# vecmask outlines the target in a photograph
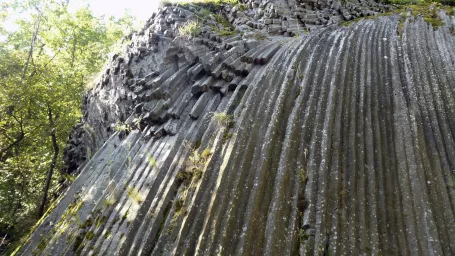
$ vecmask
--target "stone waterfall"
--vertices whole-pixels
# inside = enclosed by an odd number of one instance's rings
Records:
[[[132,35],[132,43],[116,55],[94,89],[87,94],[84,105],[84,123],[75,127],[66,156],[77,153],[76,146],[81,145],[94,153],[84,164],[73,164],[81,173],[41,222],[19,251],[21,255],[361,255],[455,255],[455,37],[453,33],[455,18],[440,11],[439,16],[445,25],[435,29],[419,17],[394,15],[361,20],[347,27],[335,25],[323,27],[295,37],[271,35],[264,39],[246,39],[242,36],[197,38],[190,42],[166,37],[149,29],[160,16],[155,16],[147,29]],[[120,119],[127,128],[115,130],[110,124]]]

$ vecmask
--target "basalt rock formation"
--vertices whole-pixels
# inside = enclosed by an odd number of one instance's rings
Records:
[[[241,33],[225,35],[216,32],[216,17],[210,16],[202,23],[201,36],[182,38],[176,32],[187,20],[198,20],[198,6],[167,6],[151,18],[142,31],[131,34],[131,41],[122,52],[115,55],[98,83],[85,97],[83,122],[76,127],[65,152],[70,169],[81,173],[37,227],[18,253],[24,255],[395,255],[455,255],[455,54],[454,17],[442,11],[436,13],[444,25],[435,28],[411,12],[360,20],[346,27],[331,23],[310,24],[301,20],[310,12],[337,11],[325,21],[341,19],[364,12],[378,13],[389,8],[373,2],[356,3],[281,1],[250,1],[242,12],[235,6],[223,5],[221,14]],[[293,24],[303,31],[311,27],[310,33],[296,33]]]

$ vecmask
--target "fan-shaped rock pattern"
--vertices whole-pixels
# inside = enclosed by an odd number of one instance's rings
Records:
[[[440,13],[447,25],[435,30],[420,18],[409,18],[401,25],[398,16],[364,20],[347,27],[333,27],[319,30],[298,38],[277,37],[262,41],[227,40],[219,52],[213,50],[217,45],[202,41],[177,47],[170,44],[157,48],[163,58],[149,61],[167,66],[158,73],[137,75],[145,61],[111,74],[109,79],[119,79],[121,72],[131,72],[133,81],[124,83],[125,100],[140,99],[125,122],[133,128],[115,132],[86,164],[70,188],[21,249],[21,254],[62,255],[319,255],[455,255],[455,62],[455,38],[451,33],[455,19]],[[396,32],[402,25],[402,34]]]

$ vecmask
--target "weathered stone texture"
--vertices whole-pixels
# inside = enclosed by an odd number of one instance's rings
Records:
[[[382,17],[360,21],[348,27],[330,26],[299,37],[269,36],[262,40],[240,35],[210,40],[209,33],[189,42],[179,38],[171,40],[157,30],[157,24],[164,24],[175,15],[189,17],[192,12],[170,6],[151,19],[143,31],[133,35],[131,45],[112,59],[112,67],[119,65],[118,73],[110,66],[93,90],[88,93],[84,106],[84,124],[77,127],[68,150],[91,146],[94,154],[80,170],[80,174],[50,214],[45,218],[22,248],[20,254],[64,255],[344,255],[455,255],[455,71],[455,40],[451,32],[455,19],[440,13],[446,25],[436,31],[421,19],[410,16],[402,26],[402,36],[397,34],[399,16]],[[283,25],[281,1],[274,1],[276,8],[257,0],[248,2],[251,13],[263,7],[264,25]],[[312,9],[320,14],[307,13],[306,18],[325,17],[324,8],[349,8],[336,2],[317,1],[301,3],[293,12]],[[123,120],[132,130],[113,131],[111,124]],[[230,115],[220,121],[220,112]]]

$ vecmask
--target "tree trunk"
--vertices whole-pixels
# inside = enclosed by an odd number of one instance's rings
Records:
[[[3,149],[0,149],[0,162],[5,163],[8,158],[12,155],[12,151],[14,148],[14,147],[18,146],[21,141],[25,138],[25,134],[23,126],[23,121],[21,118],[20,121],[13,115],[11,115],[16,121],[19,125],[20,130],[20,134],[15,138],[15,141]]]
[[[51,107],[49,105],[48,107],[48,118],[50,129],[50,134],[52,142],[54,153],[50,167],[47,176],[46,182],[44,188],[42,200],[41,204],[39,208],[39,217],[43,216],[44,212],[45,212],[45,208],[47,201],[48,193],[52,179],[52,176],[57,163],[57,161],[59,150],[56,134],[55,132],[54,121]]]
[[[42,13],[40,12],[35,24],[35,31],[32,37],[31,43],[28,56],[24,67],[22,76],[22,80],[25,78],[28,68],[31,57],[32,59],[34,47],[36,41],[38,37],[39,29],[42,16]]]

